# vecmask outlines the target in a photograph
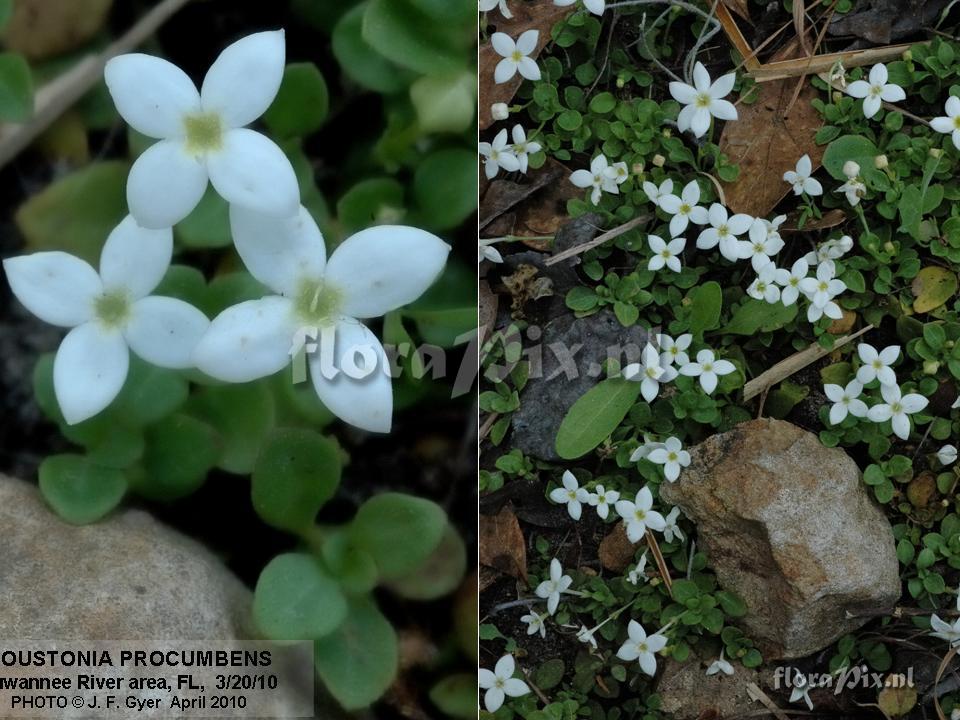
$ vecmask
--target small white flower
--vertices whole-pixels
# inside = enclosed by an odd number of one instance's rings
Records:
[[[810,711],[814,710],[814,706],[809,696],[810,686],[805,677],[797,670],[795,676],[792,690],[789,702],[794,703],[803,700]]]
[[[956,148],[960,150],[960,99],[956,96],[950,96],[945,103],[945,108],[946,116],[937,117],[931,120],[930,125],[936,131],[941,133],[950,134],[953,143]]]
[[[677,237],[686,230],[690,221],[702,226],[709,222],[707,209],[699,205],[701,194],[699,184],[695,181],[691,181],[683,189],[680,197],[670,194],[660,196],[658,203],[659,207],[672,216],[669,228],[672,237]]]
[[[665,478],[671,483],[678,479],[681,468],[689,466],[691,459],[689,453],[682,449],[681,441],[675,437],[670,437],[664,442],[664,447],[653,450],[650,454],[648,459],[655,464],[663,465]]]
[[[492,713],[497,711],[503,704],[506,697],[520,697],[529,693],[530,689],[524,681],[513,677],[515,670],[515,662],[512,656],[508,654],[503,656],[496,664],[493,672],[481,667],[478,672],[478,679],[479,687],[486,690],[484,697],[484,705],[487,711]]]
[[[736,78],[735,73],[726,74],[712,83],[707,71],[701,63],[697,62],[693,74],[694,86],[676,81],[670,82],[669,89],[672,97],[685,107],[680,111],[677,121],[678,129],[682,132],[690,129],[697,138],[703,136],[709,129],[712,117],[722,120],[735,120],[739,117],[733,104],[723,98],[732,91]]]
[[[834,319],[842,319],[842,312],[837,304],[833,302],[833,298],[846,290],[846,285],[840,280],[834,278],[835,268],[833,262],[824,262],[818,266],[816,276],[803,279],[799,284],[799,288],[811,302],[807,313],[808,321],[815,322],[824,315]]]
[[[786,215],[779,215],[772,222],[762,218],[755,218],[749,229],[749,256],[753,269],[757,271],[769,262],[771,258],[783,249],[784,243],[778,231],[779,226],[786,220]]]
[[[531,611],[530,613],[521,616],[520,620],[527,624],[527,635],[533,635],[539,633],[542,638],[546,638],[546,627],[544,621],[547,616]]]
[[[651,402],[658,396],[660,384],[673,380],[677,375],[676,369],[671,366],[663,367],[660,362],[660,356],[656,348],[648,343],[642,352],[641,362],[628,364],[623,370],[623,377],[629,381],[641,383],[641,394],[647,402]]]
[[[955,446],[948,444],[942,447],[937,451],[936,455],[941,465],[946,466],[953,464],[958,459],[958,452]]]
[[[579,487],[576,477],[569,471],[564,471],[562,478],[562,483],[563,487],[555,488],[550,494],[550,499],[559,504],[566,504],[569,515],[572,519],[577,520],[581,519],[582,507],[582,503],[588,502],[589,496],[588,492],[584,489]]]
[[[499,240],[495,238],[478,239],[478,264],[486,260],[495,263],[502,263],[503,259],[498,249],[494,247],[494,243]]]
[[[507,144],[507,131],[504,127],[497,134],[492,143],[482,142],[478,144],[479,154],[485,158],[484,168],[487,179],[494,179],[501,168],[508,172],[513,172],[519,170],[521,165],[520,161]]]
[[[863,389],[862,383],[855,379],[849,382],[845,388],[835,384],[824,384],[824,391],[827,397],[833,404],[829,413],[829,420],[832,425],[839,425],[849,414],[858,418],[866,417],[868,410],[866,404],[859,398]]]
[[[811,177],[812,169],[812,163],[809,155],[805,154],[797,161],[795,170],[785,172],[783,176],[784,181],[792,185],[794,193],[798,196],[804,193],[811,196],[817,196],[822,195],[823,191],[822,185],[816,179]]]
[[[529,57],[536,49],[539,39],[539,31],[534,29],[523,32],[515,42],[508,34],[501,32],[496,32],[491,37],[491,42],[494,49],[503,59],[499,61],[495,69],[494,76],[495,82],[499,84],[507,82],[518,72],[523,78],[533,81],[541,80],[541,72],[535,61]]]
[[[882,101],[891,102],[903,101],[906,97],[905,92],[900,86],[888,82],[888,72],[884,64],[876,64],[871,69],[868,76],[868,81],[860,80],[850,83],[845,91],[854,98],[863,99],[863,113],[866,119],[872,118],[880,110]]]
[[[853,241],[850,236],[845,235],[838,238],[832,238],[817,246],[816,251],[811,251],[805,255],[803,259],[811,266],[815,266],[821,263],[838,259],[848,252],[853,246]]]
[[[909,415],[922,411],[928,404],[928,399],[914,392],[901,397],[901,389],[896,385],[881,385],[881,394],[885,402],[874,406],[869,409],[867,417],[874,422],[883,422],[887,420],[891,420],[893,430],[896,435],[904,440],[908,439],[910,432],[910,426]]]
[[[675,272],[680,272],[682,268],[679,255],[683,252],[686,242],[684,238],[676,237],[668,243],[658,236],[654,235],[648,235],[648,242],[650,249],[654,254],[648,261],[648,270],[654,271],[661,270],[664,266]]]
[[[860,201],[866,194],[866,186],[859,178],[852,178],[838,188],[835,192],[843,192],[848,202],[852,207],[858,205]]]
[[[628,639],[617,652],[617,658],[628,662],[638,660],[641,668],[644,673],[652,677],[656,672],[656,659],[655,654],[661,651],[666,645],[668,641],[664,635],[657,633],[648,636],[641,624],[631,619],[628,625]]]
[[[626,581],[631,584],[636,585],[646,577],[644,572],[647,562],[647,552],[646,550],[642,553],[641,557],[636,566],[629,571],[626,577]]]
[[[614,490],[605,490],[604,485],[596,485],[595,492],[588,495],[588,503],[592,506],[597,508],[597,512],[600,518],[605,520],[608,516],[610,507],[614,505],[619,499],[620,493]]]
[[[127,179],[127,201],[132,215],[142,227],[157,229],[171,227],[188,215],[201,200],[209,181],[226,201],[275,217],[295,216],[300,200],[299,186],[292,165],[280,148],[263,134],[244,128],[268,110],[282,82],[285,64],[285,36],[282,30],[249,35],[226,47],[208,70],[200,91],[183,71],[165,59],[137,53],[117,56],[107,62],[103,76],[119,113],[132,128],[149,137],[159,140],[136,159]]]
[[[637,493],[634,501],[620,500],[614,505],[618,514],[624,521],[628,539],[633,543],[639,542],[643,538],[647,528],[656,531],[662,531],[665,526],[665,520],[660,513],[652,510],[652,493],[646,486]]]
[[[191,367],[193,351],[210,324],[203,312],[180,299],[151,295],[169,268],[173,250],[173,236],[171,228],[156,230],[141,227],[129,215],[108,235],[100,256],[99,273],[83,260],[61,251],[47,251],[6,259],[2,263],[12,292],[23,305],[38,318],[55,326],[71,328],[60,344],[54,360],[53,379],[56,398],[67,424],[73,425],[100,413],[117,397],[127,379],[130,351],[155,366],[182,370]]]
[[[629,458],[630,462],[636,462],[640,460],[648,458],[649,454],[655,449],[664,447],[663,443],[650,440],[645,434],[643,443],[633,452]]]
[[[747,294],[756,299],[764,300],[768,303],[775,303],[779,301],[781,293],[779,288],[776,283],[776,278],[778,270],[772,261],[768,259],[766,264],[757,272],[757,277],[747,289]]]
[[[896,373],[891,367],[900,355],[901,347],[894,345],[889,346],[878,352],[873,346],[866,343],[860,343],[857,348],[858,356],[863,364],[857,372],[857,380],[865,385],[877,378],[882,385],[897,385]]]
[[[594,14],[599,16],[602,15],[605,9],[605,0],[583,0],[583,3],[587,10]],[[574,3],[576,0],[554,0],[554,4],[558,6],[568,6]]]
[[[679,373],[686,376],[698,377],[702,388],[707,394],[712,394],[718,384],[718,377],[734,372],[736,368],[732,362],[725,360],[716,360],[713,351],[706,349],[697,352],[696,361],[687,364],[680,368]]]
[[[800,292],[800,282],[806,278],[809,271],[809,267],[806,259],[798,259],[793,265],[789,271],[785,269],[777,269],[775,276],[776,282],[782,286],[780,299],[783,304],[787,306],[793,305],[798,299]]]
[[[726,675],[731,676],[734,674],[734,669],[730,663],[724,658],[724,648],[721,648],[720,657],[711,664],[706,671],[705,675],[711,676],[721,672]]]
[[[847,178],[850,179],[856,178],[860,173],[861,167],[855,160],[847,160],[842,167],[842,171]]]
[[[663,532],[666,542],[672,542],[675,538],[681,542],[686,538],[683,533],[676,524],[680,514],[680,507],[674,507],[664,520],[666,524]]]
[[[697,249],[711,249],[719,244],[720,253],[727,259],[733,262],[746,257],[749,250],[749,243],[738,239],[740,235],[747,233],[753,222],[753,218],[745,214],[736,214],[729,218],[727,208],[717,203],[713,203],[708,212],[708,221],[710,226],[701,231],[696,242]]]
[[[493,103],[490,108],[490,113],[493,120],[498,121],[506,120],[509,116],[509,109],[506,103],[500,102],[496,103]]]
[[[609,167],[607,158],[602,154],[592,160],[590,170],[578,170],[573,172],[570,177],[570,181],[576,186],[582,188],[592,188],[591,200],[594,205],[599,204],[602,191],[619,194],[618,184],[606,174]]]
[[[478,0],[479,10],[481,12],[488,12],[498,7],[502,16],[506,19],[511,19],[513,16],[507,5],[507,0]],[[497,118],[501,120],[505,118]]]
[[[513,143],[510,149],[518,160],[520,173],[527,173],[528,167],[529,155],[537,153],[542,149],[540,144],[534,141],[527,141],[524,129],[520,124],[516,124],[512,130],[512,135]]]
[[[661,183],[659,187],[650,181],[643,181],[642,186],[644,193],[653,204],[659,207],[661,199],[666,196],[672,194],[673,186],[673,181],[668,178]]]
[[[582,624],[576,635],[577,639],[581,642],[586,643],[591,645],[593,649],[597,649],[597,643],[594,634],[595,630],[588,629],[585,625]]]
[[[535,594],[539,597],[547,600],[547,604],[548,614],[552,616],[556,612],[559,602],[561,594],[565,593],[572,583],[572,578],[564,574],[560,562],[555,558],[551,560],[550,569],[550,575],[549,579],[541,582],[535,590]]]
[[[949,624],[944,621],[937,615],[933,614],[930,619],[931,629],[931,635],[938,638],[946,641],[953,647],[960,646],[960,617],[952,623],[954,624]]]
[[[220,312],[193,352],[195,365],[209,376],[230,383],[243,383],[272,375],[288,366],[294,353],[305,346],[307,332],[318,340],[316,351],[306,355],[314,390],[325,407],[347,423],[372,432],[389,432],[392,422],[393,395],[389,359],[379,340],[361,320],[380,317],[419,298],[433,283],[445,266],[451,247],[436,236],[414,227],[384,225],[367,228],[342,241],[327,261],[324,239],[310,213],[301,206],[298,214],[284,220],[270,217],[231,205],[230,220],[235,247],[249,273],[276,294],[240,303]]]
[[[665,334],[657,334],[657,345],[661,351],[660,358],[660,362],[662,366],[666,367],[671,365],[682,366],[689,362],[689,358],[686,352],[692,341],[692,334],[686,333],[677,337],[676,340]]]
[[[618,186],[625,182],[629,176],[629,172],[625,161],[619,161],[608,167],[604,172],[606,178],[614,183]]]

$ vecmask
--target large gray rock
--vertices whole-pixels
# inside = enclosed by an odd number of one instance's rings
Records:
[[[715,658],[703,658],[693,653],[684,663],[671,659],[665,660],[657,682],[656,690],[661,698],[661,710],[675,720],[697,720],[704,717],[731,718],[743,716],[764,708],[752,699],[746,688],[749,683],[760,685],[760,676],[757,670],[746,668],[736,660],[731,663],[735,673],[731,676],[720,673],[709,676],[705,675],[706,669]]]
[[[4,531],[0,549],[0,584],[4,600],[0,612],[0,638],[9,641],[194,641],[198,640],[225,641],[256,638],[251,621],[252,594],[210,551],[138,510],[125,509],[96,524],[79,527],[64,523],[45,506],[35,486],[0,474],[0,526]],[[294,689],[288,688],[271,698],[278,716],[293,714],[288,709]],[[335,709],[326,715],[336,717]]]
[[[624,328],[609,309],[578,319],[567,313],[547,323],[540,338],[529,338],[539,345],[542,362],[539,368],[532,364],[530,377],[521,396],[521,406],[512,419],[513,433],[511,443],[525,453],[547,461],[559,461],[554,444],[559,426],[570,407],[601,379],[604,365],[609,357],[616,359],[622,367],[638,361],[648,335],[646,330],[638,326]],[[524,347],[531,345],[530,340],[524,339]],[[525,332],[530,337],[530,328]]]
[[[802,657],[818,650],[865,623],[863,615],[891,610],[900,595],[899,570],[891,527],[880,509],[868,497],[856,464],[840,449],[824,447],[815,435],[781,420],[762,419],[743,423],[690,449],[692,462],[676,483],[663,483],[659,493],[666,502],[677,505],[697,524],[698,536],[722,587],[744,598],[749,612],[739,623],[758,644],[766,660]]]

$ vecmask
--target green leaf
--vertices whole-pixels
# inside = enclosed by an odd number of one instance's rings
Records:
[[[334,28],[331,39],[333,52],[346,76],[367,89],[386,94],[396,93],[406,88],[410,81],[410,73],[400,68],[375,51],[362,35],[363,19],[369,3],[361,3],[344,14]]]
[[[320,509],[335,493],[340,481],[341,469],[340,453],[336,443],[309,429],[280,428],[274,430],[265,440],[253,470],[251,489],[252,503],[257,513],[267,524],[292,532],[299,532],[311,525]]]
[[[535,670],[532,677],[537,687],[543,690],[549,690],[559,685],[563,678],[565,670],[565,664],[563,660],[559,658],[553,658],[546,661]]]
[[[232,236],[229,220],[229,206],[210,184],[197,206],[186,218],[174,226],[175,237],[186,248],[222,248],[232,244]]]
[[[865,137],[857,135],[845,135],[834,140],[827,146],[822,160],[823,166],[834,179],[846,181],[846,177],[843,171],[843,166],[847,161],[852,160],[859,164],[863,175],[869,178],[879,172],[875,167],[874,158],[880,154],[875,144]]]
[[[938,266],[929,266],[920,270],[912,282],[911,289],[915,297],[913,308],[916,313],[926,313],[943,305],[956,294],[959,286],[957,274],[948,269]]]
[[[430,18],[405,0],[371,0],[363,16],[362,37],[376,52],[400,66],[424,75],[454,73],[466,67],[466,56],[452,45],[448,29],[433,22]]]
[[[310,62],[286,64],[281,85],[273,102],[263,116],[263,120],[272,133],[280,138],[301,137],[313,133],[323,125],[329,110],[329,94],[326,82],[318,67]]]
[[[103,517],[119,504],[127,489],[126,477],[122,471],[97,465],[82,456],[73,454],[53,455],[44,459],[39,468],[39,487],[44,498],[59,516],[69,523],[79,525],[95,522]]]
[[[413,190],[421,215],[419,226],[441,231],[457,227],[477,209],[477,184],[476,157],[473,151],[460,148],[448,148],[433,152],[422,160],[415,171]]]
[[[252,470],[263,440],[273,426],[275,414],[274,401],[267,385],[263,383],[249,383],[238,385],[206,387],[192,397],[187,406],[191,414],[207,422],[217,430],[223,440],[223,451],[217,465],[226,471],[238,474],[249,474]]]
[[[208,473],[215,465],[220,455],[220,440],[213,428],[206,423],[184,414],[179,413],[164,418],[147,430],[147,448],[143,462],[143,477],[135,481],[135,488],[139,494],[149,498],[168,501],[189,495],[202,485]]]
[[[0,53],[0,119],[10,122],[19,123],[28,120],[33,112],[33,83],[29,66],[23,57],[15,53]]]
[[[617,428],[635,402],[640,392],[640,383],[631,382],[621,378],[612,378],[600,382],[575,402],[561,423],[556,440],[556,449],[561,458],[568,459],[578,458],[595,448]]]
[[[15,220],[26,241],[27,251],[61,250],[76,255],[97,267],[101,249],[108,235],[128,213],[126,201],[126,181],[130,166],[120,160],[94,163],[59,179],[28,199],[16,212]]]
[[[724,612],[728,615],[735,618],[744,616],[747,610],[746,605],[740,597],[733,593],[725,591],[719,591],[716,596]]]
[[[431,555],[441,542],[447,523],[447,516],[443,509],[432,501],[405,494],[390,492],[374,496],[361,505],[349,528],[349,536],[351,544],[369,554],[375,561],[384,580],[396,580],[420,567]]]
[[[424,601],[439,598],[452,592],[460,586],[466,571],[467,561],[465,545],[458,532],[452,525],[448,525],[440,543],[428,559],[416,570],[390,583],[390,589],[397,594],[410,599]]]
[[[347,232],[354,232],[382,222],[389,215],[397,216],[404,206],[403,197],[404,193],[403,186],[394,178],[368,178],[353,185],[340,199],[337,204],[337,216]]]
[[[459,133],[468,129],[475,119],[475,99],[476,77],[471,71],[455,75],[441,76],[425,76],[415,81],[410,88],[410,97],[416,112],[420,130],[424,133]]]
[[[701,336],[703,332],[717,326],[722,309],[722,289],[718,282],[709,281],[695,288],[690,292],[689,329],[694,335]]]
[[[431,702],[442,712],[447,716],[464,720],[471,720],[477,716],[477,698],[476,675],[463,673],[445,677],[430,689],[429,695]],[[538,686],[543,689],[543,685]]]
[[[616,105],[616,98],[609,92],[602,92],[592,98],[589,106],[591,113],[604,114],[613,110]]]
[[[327,575],[315,557],[304,553],[286,553],[273,558],[262,571],[256,585],[253,604],[254,621],[259,629],[269,638],[275,640],[315,640],[328,635],[342,625],[348,614],[347,603],[336,582]]]
[[[351,598],[346,620],[337,631],[315,643],[315,657],[317,673],[335,699],[348,711],[366,707],[382,696],[394,681],[398,670],[398,643],[394,629],[369,597]]]
[[[353,595],[368,593],[376,586],[378,579],[378,569],[373,559],[368,553],[353,546],[350,541],[349,535],[345,527],[325,529],[321,532],[322,540],[322,554],[325,565],[336,578],[346,593]]]
[[[727,334],[751,335],[760,332],[768,332],[781,328],[796,317],[798,311],[796,305],[786,306],[781,303],[771,305],[761,300],[750,298],[735,311],[730,321],[720,332]]]

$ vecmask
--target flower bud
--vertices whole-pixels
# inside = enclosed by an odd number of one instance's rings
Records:
[[[852,160],[847,160],[844,164],[842,169],[844,174],[849,178],[854,178],[858,176],[860,172],[860,168],[859,164]]]
[[[501,102],[492,104],[490,110],[492,118],[498,121],[507,119],[509,115],[509,110],[506,103]]]
[[[907,49],[909,50],[904,51],[901,56],[904,61],[911,61],[913,57],[912,54],[911,50]]]
[[[923,364],[923,370],[924,374],[929,375],[936,375],[940,367],[940,362],[936,360],[926,360]]]
[[[875,168],[879,170],[883,170],[887,168],[889,164],[887,156],[885,154],[881,154],[874,158],[874,162]]]
[[[617,79],[616,80],[616,84],[617,88],[623,88],[626,84],[626,80],[623,75],[618,75]]]
[[[643,175],[645,168],[644,162],[637,162],[633,164],[631,169],[633,174],[638,175]]]
[[[889,254],[895,253],[896,249],[895,245],[890,241],[886,241],[883,246],[884,251]]]
[[[940,148],[931,148],[929,151],[929,155],[934,158],[940,158],[944,151]]]
[[[662,155],[658,154],[653,157],[652,162],[654,166],[659,167],[663,167],[665,163],[665,159]]]
[[[840,92],[836,90],[832,92],[832,100],[834,103],[838,103],[843,97],[843,93]]]

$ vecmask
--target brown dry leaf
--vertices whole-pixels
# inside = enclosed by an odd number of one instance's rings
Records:
[[[114,0],[76,0],[53,2],[49,0],[17,0],[13,5],[13,12],[3,32],[3,39],[8,49],[24,55],[29,59],[38,60],[49,58],[77,48],[91,40],[104,25]]]
[[[632,563],[636,550],[640,543],[632,544],[627,537],[624,524],[618,522],[613,529],[602,539],[598,553],[601,564],[604,568],[613,572],[622,573]]]
[[[496,516],[479,515],[479,559],[481,564],[500,571],[525,583],[527,574],[525,541],[516,516],[509,506],[505,506]]]
[[[936,479],[932,472],[924,471],[909,482],[906,492],[907,498],[914,507],[919,508],[925,508],[930,504],[937,494],[937,490]]]
[[[551,39],[551,32],[554,24],[575,10],[575,5],[561,6],[554,5],[552,0],[534,0],[526,3],[511,3],[512,19],[507,20],[498,15],[487,14],[488,20],[495,20],[496,30],[507,34],[514,39],[527,30],[534,29],[540,31],[537,47],[530,57],[535,59]],[[519,73],[506,83],[497,84],[494,80],[494,69],[501,59],[488,41],[479,48],[479,129],[484,130],[494,123],[490,110],[492,104],[500,102],[509,104],[523,80]]]
[[[722,4],[742,18],[749,21],[750,19],[748,4],[748,0],[722,0]]]
[[[760,67],[760,63],[756,58],[756,53],[744,37],[727,6],[739,4],[741,0],[725,1],[715,6],[716,16],[731,43],[740,54],[743,59],[743,64],[749,71]],[[742,4],[746,6],[746,0],[742,0]]]
[[[857,314],[849,310],[841,309],[842,315],[840,319],[833,320],[827,331],[833,335],[840,335],[849,332],[853,327],[857,319]]]
[[[514,317],[523,318],[523,307],[529,302],[554,295],[553,282],[551,278],[539,275],[539,268],[533,265],[524,263],[519,265],[513,274],[502,277],[502,282],[512,297],[511,308]]]
[[[494,327],[497,315],[498,303],[498,297],[490,288],[488,283],[485,279],[480,281],[479,286],[479,342],[482,344],[487,336],[491,333]]]
[[[512,230],[514,221],[510,220],[508,229],[503,232],[496,232],[503,229],[503,223],[497,223],[488,228],[492,224],[524,200],[545,187],[562,184],[558,181],[570,174],[569,168],[549,157],[542,167],[528,172],[523,184],[504,179],[494,180],[481,192],[480,215],[480,229],[485,230],[484,237],[495,237],[509,234]],[[579,193],[578,189],[570,183],[566,183]]]
[[[815,144],[815,135],[823,121],[810,102],[819,95],[809,82],[805,82],[796,102],[791,103],[796,87],[796,80],[782,80],[765,84],[760,87],[758,100],[752,105],[738,107],[739,120],[725,124],[720,140],[721,151],[728,155],[730,161],[740,166],[740,174],[736,181],[724,184],[728,207],[735,212],[765,217],[792,188],[782,179],[786,171],[795,169],[796,161],[805,154],[809,155],[814,170],[820,166],[824,148]]]

